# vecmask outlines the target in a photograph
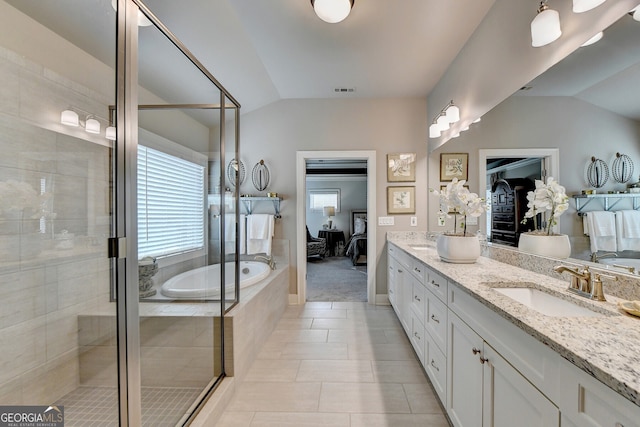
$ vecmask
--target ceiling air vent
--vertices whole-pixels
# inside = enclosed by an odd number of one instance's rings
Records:
[[[339,93],[352,93],[356,91],[356,90],[357,89],[353,88],[339,87],[341,88],[336,88],[335,87],[334,92]]]

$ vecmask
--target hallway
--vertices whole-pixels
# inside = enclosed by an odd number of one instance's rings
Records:
[[[302,306],[290,306],[267,342],[217,425],[224,427],[293,426],[353,427],[412,426],[444,427],[448,426],[439,403],[391,306],[376,306],[355,302],[310,302]]]

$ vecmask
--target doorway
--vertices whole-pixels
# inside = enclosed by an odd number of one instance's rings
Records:
[[[310,234],[315,237],[317,233],[325,235],[332,234],[331,245],[327,249],[326,255],[331,255],[327,264],[340,263],[342,258],[346,266],[350,262],[348,257],[336,257],[336,252],[342,250],[347,251],[347,241],[354,233],[352,229],[355,218],[354,215],[362,215],[364,210],[368,218],[376,218],[375,205],[376,198],[375,181],[376,153],[372,151],[315,151],[315,152],[297,152],[297,248],[297,303],[304,304],[307,300],[308,291],[307,250],[307,225],[311,222]],[[340,218],[331,218],[332,228],[328,227],[329,218],[323,216],[324,212],[317,208],[309,210],[309,203],[307,178],[309,178],[307,171],[308,166],[318,169],[323,163],[334,165],[360,164],[363,171],[363,175],[366,185],[366,197],[364,209],[346,204],[344,209],[339,209]],[[366,263],[360,270],[366,273],[366,301],[371,304],[375,303],[375,274],[376,232],[375,227],[367,228],[365,243],[360,242],[361,247],[366,248],[366,253],[371,254]],[[339,190],[334,183],[340,174],[324,173],[326,183],[331,183],[331,190]],[[333,238],[334,230],[342,231],[344,242],[343,246]],[[318,189],[324,185],[315,185]],[[320,175],[318,172],[309,175]],[[326,298],[331,298],[329,293]]]
[[[491,190],[492,184],[488,177],[488,165],[491,160],[501,159],[507,163],[512,159],[517,159],[520,164],[525,166],[530,162],[540,169],[540,173],[542,180],[546,180],[547,177],[559,177],[559,149],[548,148],[550,149],[483,149],[479,150],[479,194],[484,195],[491,201]],[[489,237],[491,236],[491,210],[489,209],[486,216],[479,216],[479,229]],[[558,223],[555,227],[560,227]]]

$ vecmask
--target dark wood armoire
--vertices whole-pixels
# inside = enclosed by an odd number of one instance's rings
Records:
[[[526,178],[512,178],[510,179],[499,179],[492,185],[491,208],[491,241],[497,243],[513,246],[517,246],[520,233],[533,229],[532,220],[530,220],[525,224],[521,223],[527,210],[527,192],[532,190],[536,187],[531,180]]]

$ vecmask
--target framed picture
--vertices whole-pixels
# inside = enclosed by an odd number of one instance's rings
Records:
[[[388,182],[415,182],[415,171],[416,153],[392,153],[387,155],[387,178]]]
[[[441,153],[440,158],[440,181],[452,181],[454,177],[460,180],[468,180],[468,153]]]
[[[399,187],[391,186],[387,188],[387,210],[388,214],[415,214],[415,187]]]

